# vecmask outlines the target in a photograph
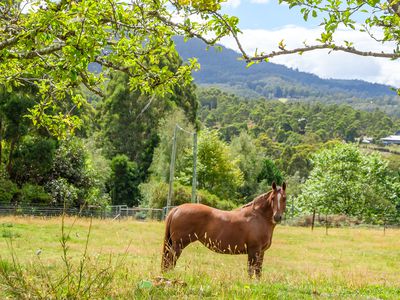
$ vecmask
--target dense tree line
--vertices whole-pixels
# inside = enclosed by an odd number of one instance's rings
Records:
[[[400,122],[378,110],[371,112],[359,111],[345,105],[331,105],[304,103],[286,103],[274,100],[240,98],[215,89],[199,89],[196,94],[194,86],[177,89],[173,97],[150,98],[128,88],[126,74],[114,73],[108,85],[106,98],[92,100],[92,106],[80,111],[80,118],[84,121],[75,136],[60,140],[44,129],[35,127],[30,119],[25,116],[36,100],[34,91],[21,89],[10,93],[3,90],[0,104],[1,128],[1,203],[11,205],[31,204],[38,205],[61,205],[65,203],[72,206],[121,204],[163,207],[167,201],[172,138],[176,123],[186,130],[177,132],[177,154],[173,200],[173,205],[190,201],[191,193],[193,153],[191,132],[198,130],[198,199],[203,203],[225,209],[229,209],[252,200],[254,196],[267,191],[273,181],[281,183],[285,180],[289,183],[288,192],[298,200],[297,208],[305,213],[313,211],[312,207],[300,203],[317,203],[314,208],[331,213],[359,214],[342,208],[337,202],[330,210],[328,203],[334,203],[337,195],[322,197],[312,201],[300,200],[311,198],[312,186],[321,186],[315,180],[318,167],[322,174],[331,167],[337,171],[333,165],[319,167],[317,161],[329,162],[327,158],[318,160],[315,155],[337,143],[353,143],[363,136],[380,137],[394,132]],[[393,205],[390,216],[382,211],[379,205],[373,211],[363,212],[364,219],[373,222],[379,218],[389,222],[397,219],[398,205],[397,188],[384,189],[390,192]],[[385,178],[397,184],[397,170],[381,162],[379,156],[374,156],[378,177]],[[354,173],[359,175],[358,166],[354,165]],[[372,202],[363,196],[363,204]]]

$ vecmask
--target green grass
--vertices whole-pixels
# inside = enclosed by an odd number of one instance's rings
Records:
[[[313,233],[309,228],[278,226],[275,231],[272,246],[265,254],[262,280],[248,279],[246,269],[247,258],[243,255],[235,256],[215,254],[200,244],[194,243],[184,250],[175,270],[162,275],[160,271],[161,253],[164,230],[164,223],[154,222],[93,220],[88,252],[89,258],[88,268],[99,268],[106,265],[110,256],[115,270],[115,275],[106,295],[111,299],[196,299],[200,298],[217,299],[400,299],[400,230],[389,228],[384,236],[382,230],[361,228],[346,228],[330,229],[327,236],[324,228],[316,228]],[[12,242],[12,248],[22,266],[26,267],[25,272],[34,279],[37,274],[30,270],[40,262],[51,274],[61,274],[65,269],[61,258],[62,250],[60,245],[61,229],[61,219],[15,218],[0,218],[0,232],[7,233],[0,236],[0,257],[4,263],[11,263],[10,248],[10,238]],[[79,260],[84,250],[86,237],[89,226],[89,220],[79,219],[72,228],[68,243],[69,249],[68,255],[74,265],[79,265]],[[67,219],[66,224],[72,224],[73,219]],[[0,298],[6,296],[5,292],[0,292]],[[37,255],[39,248],[41,253]]]

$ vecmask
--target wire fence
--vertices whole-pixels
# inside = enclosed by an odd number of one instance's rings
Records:
[[[86,207],[82,209],[76,208],[52,207],[28,206],[0,206],[0,216],[29,216],[52,217],[60,216],[64,213],[67,215],[72,216],[89,217],[102,218],[121,219],[128,218],[140,220],[162,220],[165,216],[165,209],[134,207],[129,207],[125,205],[120,205],[118,206],[109,206],[105,208],[93,207]]]

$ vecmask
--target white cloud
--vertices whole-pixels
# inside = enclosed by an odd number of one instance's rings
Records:
[[[392,85],[396,87],[400,87],[400,60],[394,61],[384,58],[364,57],[342,52],[331,52],[330,55],[328,50],[319,50],[305,53],[302,55],[295,54],[291,55],[279,56],[272,58],[271,62],[282,64],[292,68],[297,68],[302,71],[313,73],[323,78],[358,79],[374,82]],[[257,48],[258,53],[263,51],[266,53],[273,51],[278,51],[278,44],[283,39],[288,49],[304,46],[303,41],[309,45],[316,44],[315,39],[320,35],[320,29],[316,28],[312,29],[292,25],[272,30],[242,30],[243,34],[239,37],[244,48],[249,54],[254,54]],[[372,40],[369,36],[364,33],[340,29],[337,33],[337,42],[346,40],[354,42],[354,46],[361,50],[365,50],[391,52],[393,48],[389,45],[383,45]],[[221,43],[227,47],[237,50],[237,46],[232,38],[225,38]]]
[[[227,1],[222,3],[223,6],[229,7],[236,8],[241,4],[241,0],[227,0]]]
[[[266,4],[270,2],[270,0],[250,0],[251,3],[260,4]]]

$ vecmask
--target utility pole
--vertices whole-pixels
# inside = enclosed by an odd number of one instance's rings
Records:
[[[167,202],[166,213],[167,215],[172,203],[173,187],[176,156],[176,151],[177,135],[178,129],[189,134],[193,135],[193,168],[192,189],[191,202],[194,203],[198,202],[196,194],[197,186],[197,132],[192,133],[182,128],[177,124],[176,124],[174,129],[172,149],[170,167],[169,188]]]
[[[167,201],[166,214],[167,214],[171,205],[171,202],[173,191],[174,172],[175,168],[176,152],[176,148],[177,132],[178,126],[176,125],[174,129],[173,139],[172,150],[170,168],[169,188],[169,189]]]
[[[196,195],[197,183],[197,133],[196,130],[193,134],[193,167],[192,186],[192,195],[191,202],[194,203],[198,202]]]

